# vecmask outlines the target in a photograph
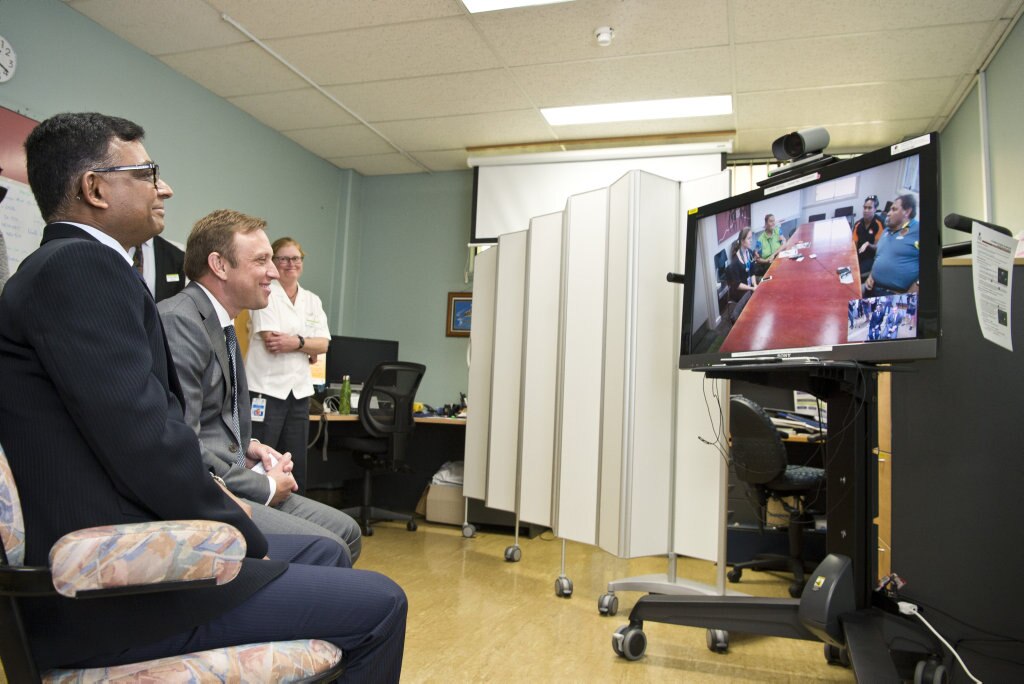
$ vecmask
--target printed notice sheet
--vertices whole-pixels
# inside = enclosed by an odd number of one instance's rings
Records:
[[[1012,352],[1011,301],[1013,266],[1017,240],[974,221],[973,228],[973,273],[975,301],[979,324],[984,338]]]

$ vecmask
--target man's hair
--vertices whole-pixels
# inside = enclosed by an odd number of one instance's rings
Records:
[[[257,230],[264,230],[267,222],[263,219],[232,210],[219,209],[196,221],[187,239],[184,261],[185,276],[190,280],[197,280],[209,272],[208,256],[216,251],[232,266],[236,266],[234,239],[236,233],[248,234]]]
[[[904,211],[908,212],[911,219],[916,218],[917,208],[917,199],[915,195],[911,193],[899,195],[896,199],[900,201]]]
[[[275,240],[272,244],[272,251],[275,256],[280,249],[289,245],[294,245],[299,251],[301,256],[305,257],[305,253],[300,243],[295,239],[291,237],[283,237]]]
[[[144,128],[128,120],[98,113],[62,113],[45,120],[30,133],[25,143],[29,182],[44,220],[50,222],[60,219],[77,193],[76,187],[81,176],[89,169],[112,165],[109,150],[111,141],[116,138],[126,142],[141,140],[144,136]]]

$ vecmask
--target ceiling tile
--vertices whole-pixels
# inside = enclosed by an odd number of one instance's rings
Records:
[[[330,92],[365,119],[371,121],[381,121],[444,116],[528,108],[532,105],[507,72],[501,68],[480,71],[363,83],[327,88]]]
[[[1008,8],[1007,0],[972,0],[968,2],[937,2],[933,0],[902,0],[898,2],[833,0],[732,0],[732,13],[736,43],[771,42],[773,48],[793,39],[861,34],[877,34],[873,36],[863,35],[861,46],[883,42],[913,28],[990,21],[1000,18]]]
[[[354,125],[289,131],[283,133],[310,151],[326,159],[336,157],[374,154],[392,152],[393,148],[371,130],[359,124]]]
[[[458,0],[210,0],[209,3],[241,24],[248,30],[262,39],[330,32],[373,26],[408,22],[452,16],[462,16],[466,12]]]
[[[171,3],[164,0],[71,0],[68,4],[73,8],[132,44],[152,55],[161,55],[246,42],[246,38],[233,27],[220,19],[220,14],[203,0],[175,0]]]
[[[728,44],[727,3],[702,0],[650,0],[627,2],[620,0],[588,0],[512,11],[477,14],[472,19],[506,65],[512,66],[616,57]],[[610,47],[601,47],[596,44],[595,31],[600,25],[614,28],[614,36]]]
[[[226,97],[293,90],[306,86],[306,82],[253,43],[162,56],[161,61],[221,97]]]
[[[514,77],[521,83],[536,106],[543,107],[696,96],[730,94],[731,63],[728,48],[709,48],[682,52],[558,64],[517,67],[512,70]]]
[[[277,130],[290,130],[327,127],[358,123],[358,121],[324,95],[311,87],[301,90],[231,97],[228,100],[266,125]]]
[[[904,119],[919,118],[922,112],[939,112],[959,80],[955,77],[897,82],[849,85],[797,90],[784,90],[742,94],[736,97],[736,122],[739,129],[776,127],[780,134],[797,128],[848,123],[862,123],[888,119]],[[899,97],[888,97],[892,93],[898,93]]]
[[[358,29],[348,31],[268,41],[268,45],[320,85],[333,85],[486,69],[500,66],[494,56],[466,18],[462,17]]]
[[[738,92],[811,87],[890,80],[904,80],[956,75],[973,70],[976,66],[975,51],[989,38],[990,27],[984,24],[970,24],[952,27],[909,29],[901,33],[897,40],[872,42],[871,49],[865,49],[864,36],[850,36],[800,39],[773,44],[768,56],[762,44],[736,45],[736,86]],[[970,49],[950,50],[951,45],[970,46]]]
[[[389,154],[346,157],[332,157],[327,160],[340,168],[353,169],[363,175],[368,176],[414,173],[421,173],[425,170],[402,155],[396,152]]]
[[[411,152],[422,150],[442,150],[468,146],[494,145],[525,141],[546,141],[554,139],[551,129],[537,112],[529,110],[510,112],[434,118],[380,123],[377,127],[398,145]]]
[[[426,165],[433,171],[437,172],[444,171],[461,171],[468,170],[466,151],[461,148],[448,150],[422,151],[416,152],[414,156]]]

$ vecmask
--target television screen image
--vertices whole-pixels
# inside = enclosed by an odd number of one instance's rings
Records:
[[[684,303],[680,368],[698,367],[745,359],[808,357],[824,360],[893,361],[935,357],[937,348],[940,233],[937,135],[928,134],[691,211],[687,225]],[[728,259],[722,270],[723,249]]]

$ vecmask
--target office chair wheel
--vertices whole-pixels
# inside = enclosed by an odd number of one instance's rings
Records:
[[[826,643],[824,646],[824,654],[826,662],[831,665],[840,665],[843,667],[850,667],[850,659],[848,649]]]
[[[555,582],[555,592],[557,596],[565,598],[571,597],[573,590],[572,581],[568,578],[560,575]]]
[[[949,680],[947,671],[942,662],[936,659],[920,660],[916,665],[913,680],[914,684],[946,684]]]
[[[374,532],[374,530],[371,525],[367,525],[363,530],[363,536],[370,537],[368,536],[373,536]]]
[[[603,615],[613,616],[617,614],[618,608],[618,597],[612,593],[607,593],[599,597],[598,606],[599,613]]]
[[[729,638],[728,631],[720,629],[715,629],[709,628],[706,632],[706,642],[709,650],[716,653],[724,653],[728,650]]]
[[[521,551],[520,547],[514,545],[505,548],[504,557],[505,561],[515,563],[521,561]]]
[[[804,583],[800,582],[794,582],[789,585],[788,590],[789,593],[792,598],[799,598],[802,596],[804,585]]]
[[[471,538],[475,536],[475,532],[476,530],[475,526],[469,523],[465,523],[462,527],[462,536],[465,538]]]
[[[647,643],[647,639],[642,629],[628,624],[617,629],[612,638],[612,646],[615,653],[620,656],[628,660],[633,661],[637,660],[643,656],[646,650]]]
[[[409,520],[406,526],[408,531],[413,532],[417,530],[418,528],[417,523],[413,520]]]
[[[735,568],[735,567],[727,572],[727,579],[732,583],[736,583],[740,582],[743,572],[742,568]]]

